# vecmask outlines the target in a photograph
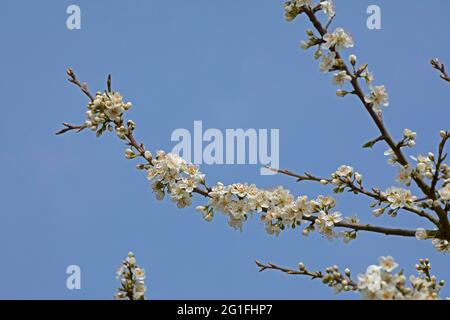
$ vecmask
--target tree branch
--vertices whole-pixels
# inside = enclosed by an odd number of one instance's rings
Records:
[[[381,118],[374,110],[372,104],[365,101],[365,96],[361,87],[358,81],[358,77],[352,76],[352,80],[350,82],[354,90],[354,93],[360,100],[372,119],[379,130],[383,139],[393,151],[397,158],[397,160],[401,165],[405,167],[409,165],[409,163],[403,153],[400,146],[395,143],[384,124]],[[450,225],[446,210],[439,205],[437,205],[432,208],[435,211],[439,218],[440,229],[445,237],[450,239]],[[304,10],[310,21],[323,38],[327,31],[322,25],[315,15],[314,11],[311,9],[306,7]],[[420,178],[420,177],[412,175],[412,178],[425,195],[429,197],[433,201],[437,199],[436,195],[426,183]],[[336,59],[340,59],[342,62],[342,69],[349,75],[353,75],[337,50],[332,47],[329,49],[336,54]]]
[[[312,181],[322,183],[320,182],[325,181],[330,184],[333,181],[330,179],[316,177],[306,172],[305,175],[301,175],[288,170],[284,170],[271,168],[267,168],[273,171],[279,173],[296,178],[298,182],[303,181]],[[379,193],[371,192],[367,190],[361,186],[359,187],[355,185],[352,181],[345,181],[341,179],[339,180],[346,185],[352,193],[360,193],[381,202],[386,202],[387,198],[383,196]],[[402,207],[402,209],[416,214],[427,219],[435,225],[439,227],[439,222],[436,218],[425,211],[420,209],[408,206]]]
[[[431,63],[432,67],[440,72],[440,78],[444,80],[445,81],[450,82],[450,78],[446,71],[445,65],[440,62],[437,58],[433,59],[432,59],[430,63]]]

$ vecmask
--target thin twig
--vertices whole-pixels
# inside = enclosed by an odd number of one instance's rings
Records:
[[[386,202],[388,199],[377,192],[372,192],[367,190],[361,186],[357,186],[351,180],[345,181],[341,179],[340,181],[348,187],[350,192],[363,194],[378,201],[382,202]],[[309,181],[320,182],[325,181],[328,183],[332,183],[332,180],[323,178],[316,177],[306,172],[304,176],[293,172],[289,170],[284,170],[267,167],[269,169],[275,172],[279,173],[296,178],[298,182],[303,181]],[[414,207],[408,206],[404,206],[402,209],[416,214],[427,219],[435,225],[439,227],[439,222],[436,218],[425,211]]]
[[[79,87],[80,89],[91,101],[92,103],[94,100],[94,96],[90,93],[88,89],[87,84],[83,83],[80,82],[77,78],[75,74],[71,68],[68,68],[67,70],[67,74],[69,77],[68,81]]]
[[[445,65],[440,62],[437,58],[433,59],[432,59],[430,63],[431,63],[432,67],[440,72],[440,75],[441,79],[446,80],[444,81],[450,82],[450,78],[446,71]]]

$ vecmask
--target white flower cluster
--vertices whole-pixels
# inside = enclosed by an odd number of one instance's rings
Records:
[[[105,130],[110,121],[116,123],[120,122],[122,114],[127,110],[131,108],[132,104],[130,102],[124,103],[121,95],[117,92],[104,92],[106,93],[97,92],[96,96],[93,102],[89,103],[87,108],[85,126],[89,128],[94,131],[98,131],[99,127]],[[111,125],[106,129],[112,130]]]
[[[122,286],[115,295],[115,299],[125,300],[123,299],[136,300],[145,300],[145,292],[148,291],[144,281],[145,279],[145,270],[139,267],[136,263],[135,255],[131,252],[129,252],[127,258],[123,261],[121,265],[118,269],[116,273],[117,278],[120,280]]]
[[[402,271],[396,274],[392,272],[398,265],[391,256],[380,258],[379,265],[372,265],[368,267],[366,273],[358,275],[358,289],[365,299],[376,300],[435,300],[439,299],[439,293],[444,283],[443,281],[438,283],[435,276],[429,276],[428,272],[431,267],[429,264],[428,259],[420,260],[420,264],[416,265],[416,268],[419,272],[419,276],[411,276],[409,279],[412,287],[406,287],[406,278]]]
[[[296,198],[287,190],[281,187],[270,190],[259,189],[254,185],[243,184],[239,183],[226,186],[220,183],[214,185],[209,193],[210,199],[209,204],[205,206],[198,206],[197,210],[201,212],[206,221],[211,221],[214,215],[214,211],[219,211],[227,216],[229,225],[237,229],[242,229],[243,222],[247,220],[249,216],[254,213],[263,213],[261,220],[265,223],[267,233],[277,235],[286,228],[295,228],[300,225],[304,217],[311,217],[314,213],[318,213],[317,218],[308,226],[303,231],[304,236],[317,228],[318,232],[330,238],[339,236],[351,238],[349,234],[339,234],[334,232],[334,228],[335,224],[343,220],[342,215],[338,212],[330,212],[337,205],[333,198],[324,196],[320,196],[315,200],[310,200],[305,196],[301,196]]]
[[[331,174],[331,181],[336,187],[333,192],[339,193],[343,191],[346,187],[355,182],[361,185],[363,177],[359,172],[354,171],[353,167],[346,165],[341,165],[336,171]]]
[[[412,147],[415,145],[415,141],[417,136],[416,132],[413,131],[407,128],[405,128],[403,132],[404,140],[403,138],[403,143],[407,145],[408,147]]]
[[[238,183],[226,185],[220,182],[206,191],[209,198],[209,205],[199,205],[196,209],[201,212],[205,221],[212,221],[215,211],[219,211],[228,217],[228,224],[233,228],[242,230],[243,223],[254,213],[263,213],[261,219],[265,224],[267,233],[277,235],[286,228],[295,228],[300,225],[304,217],[310,217],[317,212],[317,217],[309,219],[311,223],[303,230],[303,234],[307,235],[312,231],[316,230],[330,239],[341,236],[345,242],[355,239],[356,233],[352,231],[346,231],[339,233],[334,231],[335,225],[344,219],[340,213],[331,211],[336,205],[336,201],[332,197],[320,196],[315,200],[310,200],[305,196],[294,197],[289,191],[280,186],[270,190],[260,189],[253,185]],[[176,154],[159,151],[155,158],[149,157],[151,165],[138,165],[138,167],[147,169],[147,177],[152,183],[152,188],[158,200],[162,200],[167,192],[178,207],[183,208],[192,204],[192,194],[200,184],[205,186],[205,175],[199,171],[198,167],[188,163]],[[126,158],[133,158],[137,155],[130,149],[126,149],[125,154]],[[351,218],[348,222],[358,224],[357,218]]]
[[[285,13],[285,17],[286,21],[290,21],[294,20],[301,11],[304,6],[311,7],[312,5],[312,0],[289,0],[291,1],[286,1],[284,5]]]
[[[290,21],[294,20],[299,13],[300,13],[303,8],[313,8],[313,0],[290,0],[285,2],[284,6],[285,12],[285,17],[286,21]],[[325,1],[320,1],[320,8],[328,17],[330,19],[334,17],[335,13],[334,5],[332,0]]]
[[[226,186],[219,182],[211,188],[209,205],[205,207],[200,206],[196,209],[205,213],[210,213],[206,217],[213,215],[213,210],[217,210],[228,216],[230,226],[241,229],[243,221],[246,221],[249,215],[255,212],[262,213],[267,213],[261,218],[266,224],[266,229],[269,234],[277,234],[287,226],[295,227],[300,224],[303,217],[309,217],[313,212],[312,202],[308,200],[306,196],[295,198],[289,191],[281,187],[269,190],[258,189],[255,185],[251,185],[238,183]]]
[[[338,223],[344,220],[341,213],[340,212],[336,212],[328,213],[324,211],[321,211],[315,221],[315,225],[314,226],[318,228],[318,232],[324,235],[330,240],[340,235],[334,231],[334,226]],[[346,239],[346,237],[343,238]]]
[[[382,196],[385,197],[390,204],[390,208],[394,210],[401,208],[403,208],[406,206],[410,207],[414,207],[415,206],[414,202],[416,199],[416,197],[412,195],[410,190],[394,187],[390,187],[384,192],[382,192]]]
[[[417,198],[411,194],[411,191],[402,188],[394,187],[390,187],[385,191],[380,193],[381,197],[385,199],[383,202],[388,204],[386,205],[388,206],[379,208],[373,210],[373,216],[377,217],[381,216],[388,207],[389,209],[389,215],[395,217],[399,209],[407,207],[410,208],[416,208],[415,202]]]
[[[412,159],[417,162],[416,168],[415,172],[417,176],[421,178],[426,177],[424,178],[432,179],[434,175],[435,172],[434,167],[434,154],[430,152],[429,154],[425,156],[423,155],[419,155],[416,157],[411,156]]]
[[[162,200],[164,198],[166,190],[169,193],[173,201],[174,201],[180,209],[192,204],[192,193],[198,185],[204,183],[205,176],[199,171],[197,166],[188,163],[176,154],[172,153],[166,153],[163,151],[158,151],[155,159],[151,160],[152,166],[147,171],[149,180],[153,181],[152,188],[155,193],[158,200]]]
[[[446,253],[450,253],[450,243],[448,240],[435,238],[435,239],[432,240],[432,243],[435,249],[439,252]]]
[[[323,283],[327,285],[333,289],[335,293],[339,293],[343,291],[348,291],[355,290],[355,285],[352,281],[351,277],[351,273],[349,269],[345,269],[343,274],[339,269],[340,268],[336,265],[326,268],[325,273],[321,279]],[[305,270],[303,263],[299,263],[299,270],[301,271]]]
[[[374,79],[373,74],[367,69],[367,64],[362,66],[356,71],[355,67],[357,62],[356,55],[350,55],[348,59],[354,69],[354,76],[347,70],[342,60],[337,58],[337,52],[343,49],[352,48],[354,44],[352,37],[342,28],[338,27],[332,33],[328,32],[321,39],[315,36],[313,32],[309,30],[307,32],[309,39],[301,42],[301,48],[308,49],[314,46],[319,46],[314,55],[316,59],[322,57],[320,64],[320,71],[325,72],[336,71],[333,76],[333,85],[342,86],[347,82],[353,81],[353,77],[364,79],[371,92],[365,96],[365,102],[371,105],[378,114],[381,115],[381,106],[389,106],[389,98],[384,85],[375,86],[371,85]],[[298,8],[304,5],[311,5],[310,2],[301,1],[301,6],[295,1],[289,1],[285,3],[286,17],[288,21],[292,20],[302,11]],[[335,16],[334,4],[330,1],[322,1],[319,6],[330,19]],[[340,89],[336,91],[337,96],[343,97],[351,92]],[[327,54],[322,53],[321,48],[328,50]]]

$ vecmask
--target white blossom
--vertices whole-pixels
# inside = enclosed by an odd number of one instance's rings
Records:
[[[334,74],[333,80],[333,84],[336,85],[340,86],[344,85],[345,81],[351,81],[352,79],[353,78],[349,75],[348,75],[346,71],[339,71],[339,72]]]
[[[392,149],[389,149],[384,152],[385,157],[386,156],[388,156],[391,158],[388,161],[389,164],[394,165],[396,163],[398,159],[396,154],[395,153]]]
[[[375,292],[381,289],[381,266],[372,265],[367,268],[367,269],[366,273],[358,275],[358,286],[359,290],[364,290],[366,289],[371,292]]]
[[[422,228],[417,228],[415,234],[416,239],[419,240],[426,240],[428,237],[426,230]]]
[[[303,6],[311,7],[312,5],[312,0],[291,0],[286,2],[285,2],[284,6],[285,12],[285,17],[286,21],[292,21],[299,14],[300,10]]]
[[[387,200],[390,204],[390,208],[394,210],[397,209],[402,208],[406,206],[414,206],[414,202],[416,199],[416,197],[412,195],[410,190],[406,190],[401,188],[393,187],[392,187],[388,189],[383,193],[382,194]]]
[[[437,282],[435,276],[429,277],[425,270],[429,270],[430,266],[427,259],[420,259],[420,265],[416,266],[420,276],[410,276],[411,287],[406,287],[406,278],[402,271],[396,274],[392,272],[398,265],[391,256],[386,257],[380,257],[380,265],[372,265],[368,267],[366,273],[358,275],[357,289],[362,294],[363,298],[373,300],[435,300],[439,299],[439,294],[444,282]]]
[[[170,194],[172,200],[176,203],[179,208],[183,208],[192,204],[192,193],[198,185],[204,182],[204,175],[199,171],[197,166],[188,163],[176,154],[172,153],[166,153],[162,151],[158,151],[156,158],[151,160],[152,166],[147,171],[149,180],[153,181],[152,188],[158,199],[162,199],[166,191]]]
[[[366,69],[366,71],[361,74],[361,76],[365,81],[366,85],[370,88],[372,87],[372,84],[374,80],[374,76],[373,72],[370,71]]]
[[[373,87],[370,94],[365,97],[365,102],[373,104],[374,108],[378,109],[381,106],[385,106],[385,107],[389,106],[389,98],[384,85],[380,85],[382,86],[377,86]]]
[[[334,177],[345,178],[350,178],[352,175],[354,170],[353,167],[347,165],[343,165],[339,167],[332,175],[333,179]]]
[[[447,185],[438,190],[439,196],[440,194],[440,199],[444,201],[450,201],[450,184],[447,184]]]
[[[331,52],[327,55],[324,55],[320,64],[320,70],[323,72],[329,72],[334,66],[336,62],[336,54],[335,52]]]
[[[398,267],[398,265],[394,260],[392,256],[386,256],[388,257],[382,256],[381,256],[379,261],[379,265],[380,265],[382,269],[388,272],[392,272],[394,269]]]
[[[326,49],[334,48],[337,50],[354,47],[353,46],[353,41],[350,35],[341,28],[336,28],[334,32],[332,33],[328,33],[323,36],[323,40],[326,42],[322,45]]]
[[[399,167],[399,172],[396,179],[398,182],[407,185],[409,185],[411,181],[411,175],[413,171],[411,166],[405,166],[407,167],[401,165]]]
[[[425,156],[423,155],[418,155],[417,157],[411,156],[412,159],[417,162],[416,168],[416,172],[419,177],[425,177],[429,179],[432,179],[434,175],[435,171],[433,166],[434,164],[432,160],[431,158],[430,160],[430,155]]]
[[[321,1],[320,4],[323,11],[328,17],[330,19],[335,16],[335,11],[333,2],[330,0],[326,1]]]
[[[117,277],[120,281],[121,285],[114,297],[121,300],[125,299],[134,300],[145,300],[145,295],[147,288],[144,283],[145,277],[145,270],[136,265],[136,261],[134,253],[129,252],[126,259],[122,263],[118,269],[116,273]]]
[[[86,118],[85,125],[91,129],[91,130],[95,131],[101,126],[110,121],[118,123],[120,121],[122,114],[132,106],[130,102],[124,103],[121,95],[117,92],[102,93],[98,92],[95,97],[94,101],[88,104],[88,110],[86,113]]]
[[[436,250],[440,252],[446,253],[450,253],[450,242],[444,239],[437,239],[437,238],[432,240],[432,243]]]

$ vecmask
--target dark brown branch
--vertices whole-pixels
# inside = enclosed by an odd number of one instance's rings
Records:
[[[343,274],[338,271],[337,267],[331,267],[327,268],[327,272],[322,273],[321,271],[310,271],[301,263],[298,270],[291,269],[279,266],[270,262],[265,264],[257,260],[256,259],[255,263],[259,268],[259,272],[262,272],[266,270],[276,270],[289,275],[301,275],[311,277],[312,280],[317,279],[321,279],[322,281],[330,286],[334,287],[337,285],[341,285],[341,290],[348,291],[354,291],[358,290],[358,286],[356,282],[351,279],[350,272],[346,270],[344,274]],[[338,272],[338,276],[334,275]],[[331,273],[334,276],[330,277]]]
[[[290,269],[278,266],[274,264],[269,262],[270,263],[265,264],[257,260],[255,262],[258,267],[260,268],[258,272],[262,272],[268,269],[277,270],[290,275],[304,275],[309,276],[313,279],[320,278],[324,277],[321,271],[311,272],[306,270],[302,270],[304,271]]]
[[[368,224],[362,225],[364,224],[356,224],[342,221],[334,224],[335,227],[339,227],[351,229],[358,231],[366,231],[388,235],[392,235],[408,237],[415,237],[415,230],[411,230],[391,228],[385,227],[375,226]],[[318,218],[314,216],[309,217],[303,217],[302,219],[307,221],[314,222]],[[434,233],[434,231],[429,230],[428,233]]]
[[[450,132],[445,132],[445,136],[442,139],[439,145],[437,162],[436,163],[435,173],[431,184],[431,192],[435,192],[436,185],[439,179],[439,175],[441,166],[443,162],[446,158],[448,154],[444,154],[445,145],[450,136]]]
[[[93,96],[89,91],[86,83],[81,83],[77,78],[75,74],[71,68],[68,68],[67,70],[67,74],[69,77],[68,81],[79,87],[80,89],[90,100],[92,102],[94,101],[94,97]]]
[[[448,82],[450,82],[450,78],[446,71],[445,65],[440,62],[437,58],[433,59],[432,59],[430,63],[431,63],[432,67],[440,72],[440,78]]]
[[[345,181],[341,179],[340,181],[344,183],[348,187],[351,192],[363,194],[378,201],[384,202],[388,200],[384,197],[379,193],[369,191],[360,186],[355,185],[352,181]],[[306,172],[305,175],[300,175],[288,170],[284,170],[269,168],[271,170],[275,172],[290,176],[296,178],[298,182],[303,181],[312,181],[316,182],[327,181],[327,183],[331,183],[333,181],[330,179],[325,179],[314,176]],[[405,205],[402,209],[416,214],[427,219],[431,222],[437,226],[439,226],[439,221],[434,217],[428,213],[423,210]]]
[[[358,81],[358,77],[352,77],[351,84],[354,90],[353,92],[360,100],[374,122],[379,130],[383,139],[393,151],[397,158],[398,163],[405,167],[409,165],[409,164],[400,147],[395,143],[384,124],[381,118],[373,108],[372,104],[366,102],[364,93]],[[450,224],[446,210],[439,205],[432,207],[434,212],[438,215],[439,219],[440,228],[445,238],[450,238]],[[418,176],[412,176],[413,179],[422,192],[432,200],[437,200],[436,195],[426,183]],[[307,7],[304,11],[313,25],[320,34],[323,37],[327,32],[315,15],[314,11],[308,8]],[[346,73],[350,75],[352,74],[337,50],[330,48],[330,50],[336,54],[336,58],[342,61],[342,68]]]
[[[59,135],[60,135],[72,130],[77,130],[77,132],[79,132],[86,128],[84,125],[72,125],[68,123],[63,123],[63,127],[64,126],[66,127],[64,128],[54,134]]]

